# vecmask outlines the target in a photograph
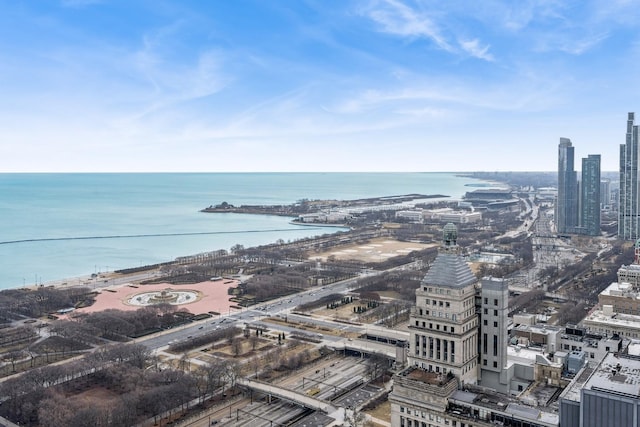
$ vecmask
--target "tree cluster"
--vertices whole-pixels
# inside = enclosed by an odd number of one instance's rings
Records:
[[[305,312],[313,310],[334,303],[341,301],[345,296],[341,294],[336,293],[330,294],[309,302],[300,305],[296,307],[296,310]]]
[[[126,340],[130,337],[135,337],[184,323],[192,316],[184,309],[178,309],[174,306],[169,304],[158,304],[141,308],[134,311],[127,311],[115,309],[109,309],[97,312],[77,316],[73,318],[85,328],[74,328],[69,323],[63,324],[64,333],[73,334],[92,333],[96,336],[111,340],[120,341]],[[58,331],[60,325],[56,325]]]
[[[169,351],[176,353],[179,353],[192,350],[192,349],[213,344],[222,340],[227,340],[230,342],[242,331],[237,327],[229,327],[222,329],[216,330],[173,343],[169,347]]]
[[[53,365],[29,371],[16,378],[12,378],[0,384],[0,395],[8,397],[0,407],[0,415],[22,425],[59,426],[132,426],[150,417],[157,421],[158,417],[187,409],[194,398],[201,402],[216,392],[224,392],[225,387],[235,387],[237,368],[233,363],[225,362],[200,368],[188,373],[162,366],[146,347],[136,344],[118,344],[102,348],[80,360],[61,365]],[[91,391],[106,390],[96,394]]]
[[[401,270],[400,271],[386,272],[380,275],[360,278],[357,285],[358,290],[362,292],[393,291],[397,292],[403,300],[410,301],[415,301],[415,291],[419,286],[424,275],[421,271]]]
[[[399,323],[409,319],[409,311],[413,303],[409,301],[393,301],[379,305],[373,309],[366,312],[359,317],[360,320],[365,321],[382,321],[382,324],[388,327],[393,327]]]
[[[544,290],[540,289],[536,289],[528,292],[523,293],[514,297],[509,300],[509,311],[513,313],[523,311],[530,312],[534,312],[540,303],[544,300],[545,296]]]
[[[37,317],[81,304],[90,305],[93,301],[93,293],[87,288],[81,288],[75,287],[65,288],[39,287],[35,290],[27,289],[9,289],[0,291],[0,322],[8,322],[19,319],[23,317]]]
[[[386,270],[403,265],[416,261],[422,261],[428,264],[432,262],[437,255],[438,251],[437,247],[431,247],[415,251],[413,251],[405,255],[395,256],[384,260],[380,262],[372,262],[364,264],[369,268],[380,270]]]

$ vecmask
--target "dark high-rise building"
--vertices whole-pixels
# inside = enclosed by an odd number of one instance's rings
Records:
[[[605,178],[601,180],[600,189],[600,202],[602,207],[607,206],[611,204],[611,182],[610,180]]]
[[[620,145],[619,169],[620,173],[620,183],[618,205],[618,237],[627,240],[635,240],[640,237],[639,222],[638,177],[638,127],[634,122],[636,115],[631,111],[628,115],[625,143]]]
[[[578,222],[578,204],[577,175],[574,169],[574,149],[569,138],[560,138],[558,153],[558,186],[556,210],[556,227],[558,233],[568,233],[575,232]]]
[[[601,155],[590,155],[582,160],[582,178],[580,187],[581,191],[580,218],[580,224],[581,232],[588,235],[595,236],[600,235],[600,215],[601,165]]]

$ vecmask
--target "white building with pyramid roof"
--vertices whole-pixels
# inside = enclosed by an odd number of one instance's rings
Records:
[[[457,228],[452,224],[447,224],[443,231],[443,244],[433,264],[422,281],[420,287],[416,292],[416,305],[413,309],[410,318],[411,337],[408,364],[432,372],[446,374],[451,373],[463,384],[476,384],[478,377],[477,373],[478,347],[478,317],[475,310],[475,300],[477,279],[461,255],[457,242]]]

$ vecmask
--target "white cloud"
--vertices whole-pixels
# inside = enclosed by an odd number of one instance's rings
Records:
[[[454,48],[448,43],[438,27],[425,13],[420,13],[404,4],[399,1],[393,0],[385,0],[381,2],[376,2],[368,12],[369,17],[380,25],[382,31],[388,33],[404,37],[417,38],[428,38],[440,48],[447,51],[453,51]]]
[[[465,51],[474,57],[485,60],[490,62],[494,60],[493,54],[488,53],[490,45],[481,46],[479,39],[475,39],[466,41],[463,40],[459,41],[460,45],[463,49]]]
[[[381,0],[371,4],[367,12],[368,17],[378,24],[382,32],[411,39],[427,39],[434,43],[436,47],[453,54],[466,54],[478,59],[493,61],[494,57],[489,52],[489,45],[482,45],[478,38],[464,39],[458,36],[459,41],[455,44],[455,36],[450,36],[446,34],[452,30],[447,24],[447,12],[436,12],[435,10],[430,13],[425,9],[412,8],[399,0]]]
[[[568,41],[564,43],[561,43],[558,47],[559,50],[575,55],[580,55],[590,50],[599,44],[609,36],[608,33],[601,33],[603,34],[594,35],[590,37],[576,40]]]

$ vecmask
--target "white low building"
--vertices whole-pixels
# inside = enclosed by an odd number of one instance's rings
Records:
[[[604,305],[601,310],[595,310],[582,321],[582,324],[589,332],[609,337],[615,335],[625,338],[640,338],[640,316],[627,314],[616,313],[611,305]]]
[[[422,210],[404,210],[402,211],[397,211],[395,214],[396,219],[403,219],[414,222],[418,223],[422,223],[424,220],[424,215]]]
[[[424,215],[425,219],[442,222],[458,224],[477,223],[482,222],[482,214],[479,212],[457,211],[450,208],[443,208],[441,209],[425,210]]]

